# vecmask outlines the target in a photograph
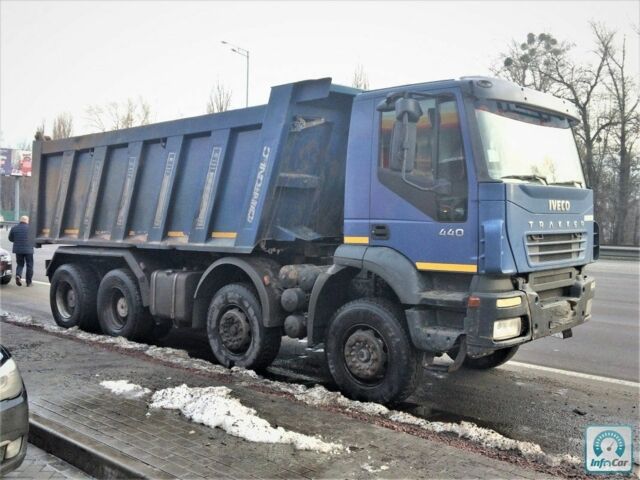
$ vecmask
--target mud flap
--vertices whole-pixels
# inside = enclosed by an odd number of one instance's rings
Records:
[[[454,363],[449,366],[447,371],[450,373],[458,370],[462,365],[466,357],[467,353],[467,346],[466,335],[460,335],[460,345]]]

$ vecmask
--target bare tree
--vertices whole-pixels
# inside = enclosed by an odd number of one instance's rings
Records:
[[[223,84],[222,85],[218,80],[216,84],[212,89],[210,93],[206,108],[207,113],[215,113],[227,111],[230,107],[232,96],[232,90]]]
[[[352,82],[352,87],[357,88],[364,90],[369,90],[369,81],[368,76],[364,70],[364,67],[360,64],[358,64],[354,72]]]
[[[52,137],[54,140],[66,138],[72,136],[73,128],[73,121],[72,117],[69,113],[65,112],[66,113],[59,114],[54,120],[53,124]]]
[[[617,156],[617,167],[618,179],[615,207],[615,225],[612,241],[616,244],[621,244],[625,242],[625,232],[627,225],[627,215],[631,206],[631,200],[636,197],[632,190],[633,180],[632,176],[634,168],[638,166],[638,159],[634,151],[640,135],[640,114],[638,107],[640,100],[634,75],[628,72],[626,62],[626,41],[624,37],[620,48],[615,48],[612,44],[615,33],[608,30],[602,26],[594,26],[594,32],[596,36],[599,50],[606,55],[606,67],[608,75],[605,83],[613,109],[615,124],[613,134]]]
[[[604,91],[603,84],[606,71],[606,64],[613,35],[607,35],[601,48],[594,51],[596,63],[583,65],[575,63],[567,54],[568,49],[561,55],[549,55],[543,68],[535,74],[541,82],[556,95],[569,101],[577,108],[581,122],[574,130],[581,152],[581,158],[588,183],[594,191],[596,210],[596,216],[600,217],[600,205],[598,201],[601,190],[600,184],[604,162],[609,150],[602,150],[603,146],[609,147],[608,130],[616,123],[608,104],[603,96]]]
[[[149,124],[151,120],[151,108],[148,102],[140,96],[136,99],[129,98],[121,103],[115,102],[111,102],[104,106],[98,105],[92,105],[86,108],[86,116],[89,126],[98,131],[114,130]]]
[[[493,73],[508,79],[524,87],[530,87],[543,92],[553,92],[554,82],[549,78],[548,74],[558,62],[563,62],[572,45],[567,42],[560,42],[549,33],[541,33],[537,35],[533,33],[528,33],[525,42],[519,43],[515,40],[508,46],[507,51],[499,55],[500,64],[491,68]]]
[[[45,121],[43,120],[40,125],[36,127],[36,131],[34,135],[34,139],[38,141],[43,140],[51,140],[50,136],[45,136]]]

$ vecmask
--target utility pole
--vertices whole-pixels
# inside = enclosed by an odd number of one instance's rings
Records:
[[[231,48],[231,51],[245,57],[246,61],[246,108],[249,104],[249,72],[250,56],[250,52],[243,48],[223,40],[221,43],[227,45]]]
[[[20,215],[20,176],[14,176],[15,180],[15,187],[14,191],[15,195],[14,200],[14,221],[19,221]]]

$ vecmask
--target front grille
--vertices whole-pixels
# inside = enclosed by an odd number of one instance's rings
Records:
[[[526,245],[528,257],[531,264],[540,264],[553,262],[579,259],[583,257],[586,249],[586,236],[584,232],[568,232],[570,233],[530,234],[526,234]]]

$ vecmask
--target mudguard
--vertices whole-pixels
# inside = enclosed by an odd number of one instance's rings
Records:
[[[223,257],[209,266],[202,276],[195,291],[194,298],[197,303],[206,303],[207,307],[211,298],[206,294],[212,284],[221,286],[225,284],[225,278],[221,275],[217,278],[219,274],[228,272],[230,267],[238,269],[248,276],[257,292],[261,303],[263,323],[267,327],[274,327],[284,325],[284,314],[279,301],[278,273],[280,265],[271,259],[253,257],[249,258],[231,257]],[[194,323],[197,325],[201,319],[194,318]]]

